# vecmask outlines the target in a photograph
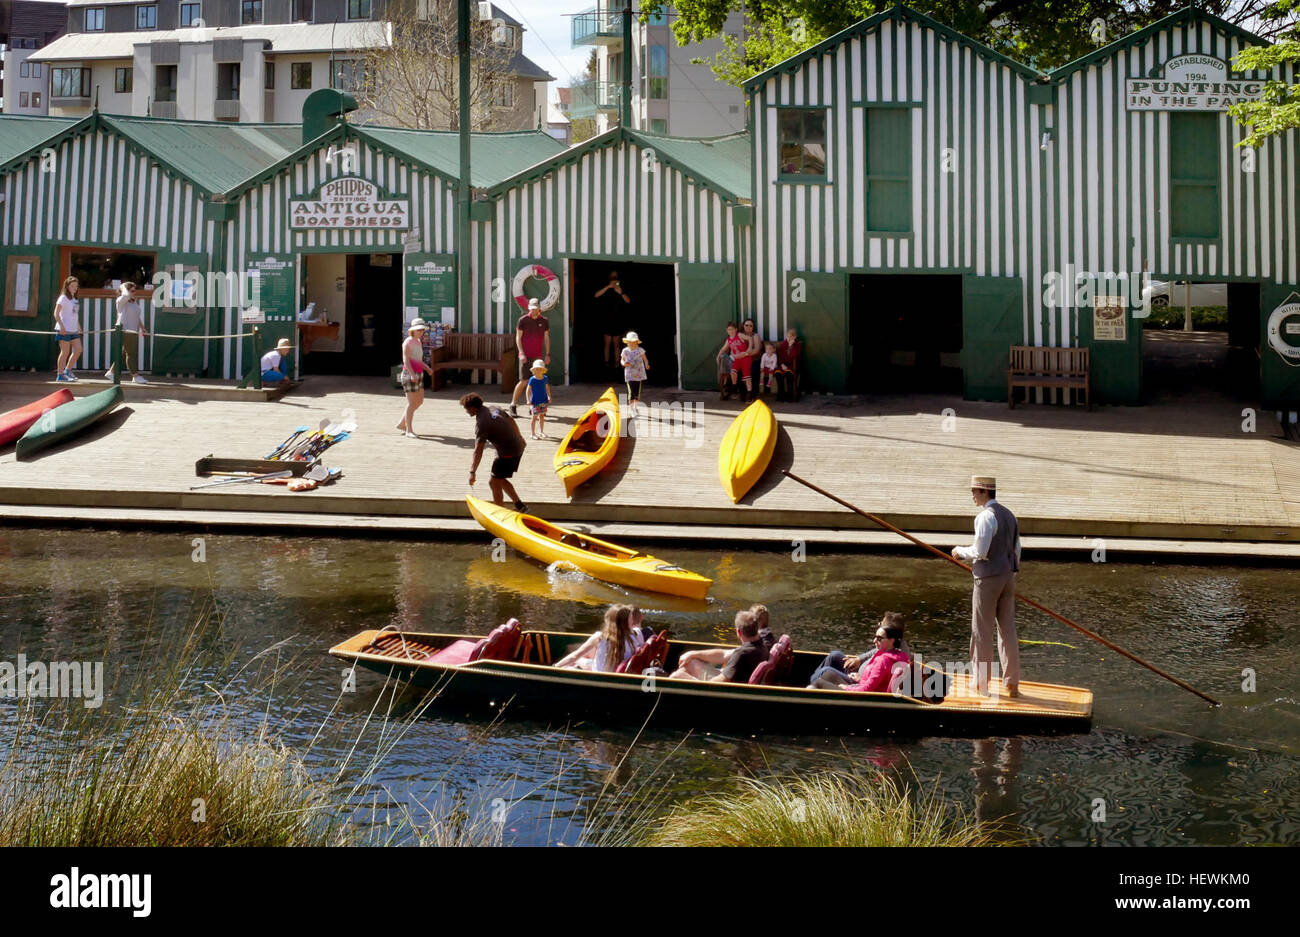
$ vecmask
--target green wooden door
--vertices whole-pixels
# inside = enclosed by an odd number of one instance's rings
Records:
[[[677,291],[680,386],[688,390],[717,389],[716,354],[726,336],[725,325],[738,317],[736,270],[734,264],[696,264],[678,263],[677,268]]]
[[[516,272],[528,265],[540,265],[556,274],[561,289],[553,307],[543,312],[548,321],[551,361],[548,366],[547,379],[552,386],[565,383],[567,371],[566,340],[568,321],[569,299],[564,288],[564,262],[558,258],[529,257],[511,259],[507,269]],[[503,298],[505,313],[505,329],[513,335],[519,318],[526,313],[526,307],[520,305],[514,295],[513,280],[505,284]],[[522,290],[524,296],[544,302],[549,291],[551,282],[542,277],[530,276],[524,280]],[[497,297],[494,292],[493,299],[495,303]]]
[[[155,294],[148,313],[153,339],[152,371],[156,374],[204,375],[205,341],[197,337],[221,331],[220,311],[214,308],[219,298],[209,294],[221,292],[215,283],[208,283],[208,259],[206,254],[159,252],[155,274]],[[221,349],[218,341],[209,351],[209,370],[220,365]],[[158,274],[166,274],[166,279],[159,280]]]
[[[844,392],[847,386],[848,356],[847,274],[842,272],[787,271],[785,285],[787,301],[786,328],[794,328],[804,344],[802,389],[806,391]]]
[[[963,326],[963,346],[961,354],[963,373],[964,395],[965,399],[1003,401],[1007,400],[1007,375],[1010,346],[1024,344],[1023,309],[1023,281],[1017,277],[992,277],[964,276],[962,286]]]

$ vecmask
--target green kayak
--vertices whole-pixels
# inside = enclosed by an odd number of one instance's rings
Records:
[[[114,386],[105,391],[70,401],[43,414],[16,443],[16,458],[21,461],[29,458],[41,449],[61,442],[84,430],[107,415],[123,401],[123,393],[120,386]]]

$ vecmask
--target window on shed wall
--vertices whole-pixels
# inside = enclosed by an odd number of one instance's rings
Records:
[[[60,283],[69,276],[75,276],[79,282],[79,296],[89,299],[99,295],[116,296],[116,288],[113,284],[128,280],[145,287],[151,284],[156,262],[156,254],[149,252],[116,250],[109,248],[83,247],[63,247],[61,251],[61,266]]]
[[[865,112],[866,132],[865,180],[866,221],[867,231],[906,232],[912,229],[911,194],[911,134],[912,115],[911,108],[867,108]]]
[[[1169,119],[1171,238],[1216,238],[1220,236],[1219,201],[1219,114],[1171,113]]]
[[[826,179],[826,112],[825,108],[784,107],[778,109],[779,157],[780,161],[779,173],[780,177],[819,179]]]

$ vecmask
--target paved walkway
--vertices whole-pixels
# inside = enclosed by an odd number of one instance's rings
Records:
[[[864,530],[872,525],[779,474],[783,466],[906,529],[966,534],[971,530],[970,473],[997,475],[1001,500],[1018,513],[1025,534],[1074,538],[1148,538],[1300,544],[1300,447],[1285,440],[1272,414],[1261,414],[1254,433],[1243,432],[1240,404],[1212,395],[1138,407],[1102,407],[1093,412],[1049,406],[1008,407],[944,396],[815,397],[775,406],[782,431],[772,470],[740,505],[731,505],[717,480],[717,445],[740,405],[718,402],[717,395],[650,390],[648,401],[698,407],[655,414],[637,422],[642,434],[622,441],[617,463],[568,501],[550,466],[560,436],[604,388],[590,385],[556,388],[546,441],[531,441],[515,483],[534,512],[557,521],[674,525],[716,539],[720,527]],[[402,411],[402,395],[380,378],[312,378],[279,401],[133,399],[91,432],[28,463],[16,463],[11,446],[0,452],[0,514],[23,516],[96,518],[133,510],[203,522],[202,511],[220,511],[226,520],[247,513],[247,524],[282,522],[284,512],[311,512],[315,523],[333,514],[339,527],[366,528],[377,518],[421,519],[419,527],[437,526],[437,518],[464,518],[472,423],[456,403],[465,385],[431,394],[415,420],[420,439],[405,439],[393,428]],[[326,454],[325,463],[342,469],[345,477],[323,490],[294,494],[275,486],[249,485],[195,492],[194,461],[205,454],[259,459],[296,427],[352,412],[358,432]],[[47,391],[0,382],[0,410],[15,406]],[[495,387],[486,387],[489,404],[505,400]],[[487,497],[485,470],[476,491]]]

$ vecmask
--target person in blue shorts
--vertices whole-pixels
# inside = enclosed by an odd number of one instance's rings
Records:
[[[546,412],[550,401],[549,384],[546,376],[548,369],[541,358],[533,360],[530,370],[532,375],[527,384],[528,401],[530,409],[532,439],[545,439],[544,426]]]

